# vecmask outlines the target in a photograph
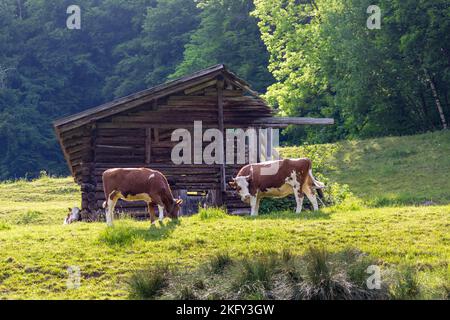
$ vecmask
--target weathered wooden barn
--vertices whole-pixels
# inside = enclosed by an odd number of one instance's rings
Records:
[[[273,111],[246,82],[236,76],[223,65],[217,65],[171,82],[151,88],[59,120],[54,122],[54,127],[66,160],[76,182],[81,186],[82,196],[81,207],[85,217],[95,217],[101,210],[104,197],[102,182],[102,174],[106,169],[121,167],[148,167],[160,171],[167,176],[172,188],[178,195],[185,198],[194,192],[208,195],[207,201],[214,205],[226,205],[229,211],[238,214],[249,210],[227,187],[227,183],[242,165],[219,164],[215,165],[197,164],[175,165],[171,160],[171,150],[178,142],[171,142],[171,135],[174,130],[181,128],[193,131],[194,121],[202,121],[203,130],[216,128],[223,132],[228,128],[283,128],[290,124],[303,125],[318,125],[333,124],[333,119],[291,118],[279,118],[273,116]],[[142,215],[146,212],[146,204],[137,202],[131,203],[119,202],[116,208]],[[270,130],[267,138],[258,143],[270,153]],[[200,200],[197,196],[192,203]]]

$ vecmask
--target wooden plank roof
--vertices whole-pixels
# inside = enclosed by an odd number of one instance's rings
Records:
[[[169,95],[176,92],[187,89],[221,75],[229,81],[254,96],[259,97],[257,93],[251,89],[249,84],[228,70],[225,65],[219,64],[178,79],[129,95],[90,109],[57,120],[53,123],[56,130],[60,132],[71,130],[84,125],[92,121],[94,121],[128,110],[143,104]]]

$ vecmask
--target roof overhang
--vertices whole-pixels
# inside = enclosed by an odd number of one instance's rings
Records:
[[[78,128],[89,123],[136,107],[164,97],[169,95],[198,85],[222,75],[221,76],[246,92],[254,96],[259,97],[258,93],[252,90],[249,84],[228,70],[225,65],[219,64],[184,77],[142,91],[104,104],[57,120],[53,123],[57,132],[63,132]]]

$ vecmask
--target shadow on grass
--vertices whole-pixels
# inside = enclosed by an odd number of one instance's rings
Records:
[[[150,227],[137,227],[126,222],[121,222],[113,227],[109,227],[102,232],[99,237],[99,241],[111,246],[123,246],[131,244],[137,240],[152,241],[157,241],[168,237],[176,228],[180,224],[180,220],[170,220],[172,221],[162,223],[158,222]]]
[[[305,210],[298,214],[292,211],[287,211],[273,212],[269,214],[263,214],[256,217],[244,216],[243,218],[247,220],[254,220],[252,219],[261,220],[317,220],[331,219],[331,213],[326,213],[322,211],[309,211]]]

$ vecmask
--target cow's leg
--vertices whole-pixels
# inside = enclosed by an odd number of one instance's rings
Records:
[[[318,204],[316,196],[313,190],[309,187],[308,189],[307,187],[305,191],[304,189],[304,192],[313,206],[313,210],[316,211],[318,210]]]
[[[256,216],[259,215],[259,210],[261,199],[261,197],[257,196],[256,199],[255,214]]]
[[[160,205],[158,205],[159,215],[159,221],[162,222],[164,218],[164,207]]]
[[[257,196],[251,196],[250,200],[251,210],[251,216],[256,216],[258,215],[259,209],[260,198],[256,195]]]
[[[107,204],[106,221],[107,225],[111,227],[113,226],[113,217],[115,208],[117,201],[117,199],[112,199],[108,198]]]
[[[298,189],[294,189],[294,193],[296,202],[296,212],[297,214],[301,213],[303,204],[304,197],[304,193],[300,190]]]
[[[150,216],[151,224],[153,225],[155,222],[156,218],[155,211],[153,203],[148,203],[148,209]]]

